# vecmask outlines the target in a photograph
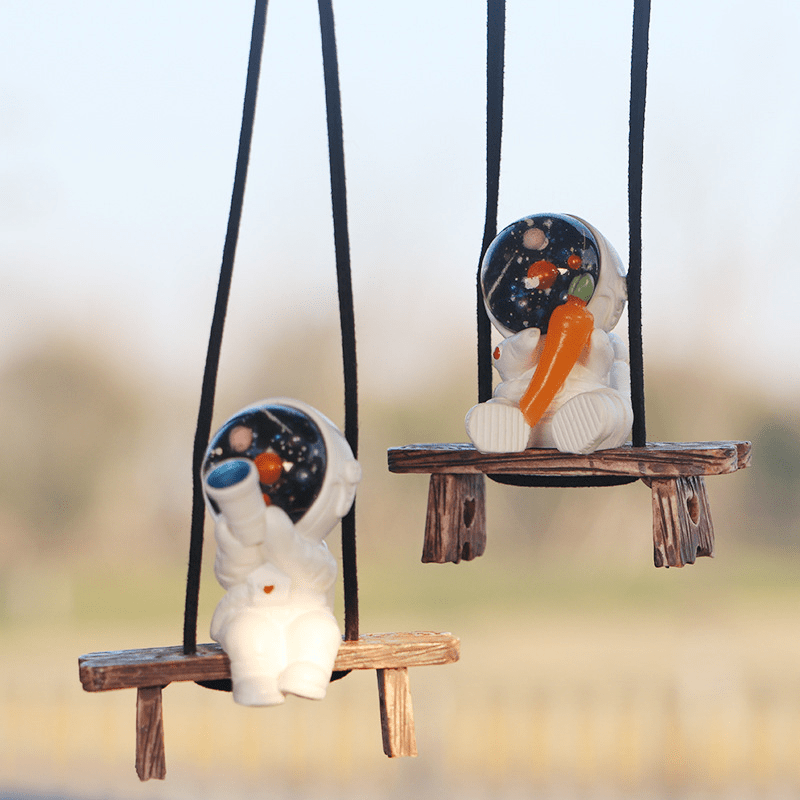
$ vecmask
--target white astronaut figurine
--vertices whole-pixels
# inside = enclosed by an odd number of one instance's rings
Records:
[[[627,297],[625,275],[620,257],[602,234],[586,222],[572,215],[542,214],[521,219],[501,231],[489,247],[482,265],[481,280],[485,306],[493,325],[506,337],[492,353],[501,379],[490,401],[475,406],[466,414],[466,430],[475,447],[482,452],[518,452],[530,447],[556,448],[562,452],[585,453],[621,446],[629,436],[633,418],[630,397],[630,377],[627,346],[612,330],[621,316]]]
[[[292,399],[276,398],[245,408],[226,422],[210,442],[202,469],[207,504],[214,519],[217,545],[215,575],[227,591],[214,612],[210,633],[230,657],[233,699],[241,705],[266,706],[283,703],[287,693],[316,700],[325,696],[342,636],[333,613],[333,589],[338,567],[324,540],[351,507],[362,472],[345,438],[332,422],[312,407]]]

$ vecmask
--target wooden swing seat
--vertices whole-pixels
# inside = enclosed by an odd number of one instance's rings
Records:
[[[747,441],[719,441],[712,442],[669,443],[651,442],[642,447],[625,446],[584,455],[563,453],[553,449],[529,449],[518,453],[502,454],[483,454],[469,444],[419,444],[390,448],[388,452],[389,471],[396,473],[426,473],[431,474],[422,561],[439,563],[469,560],[484,553],[486,538],[485,475],[572,478],[591,476],[625,477],[642,480],[652,491],[654,552],[655,566],[678,567],[694,562],[698,556],[713,556],[714,536],[704,476],[729,474],[749,466],[751,446]]]
[[[91,653],[79,658],[79,675],[84,691],[93,692],[130,688],[137,688],[136,770],[140,780],[163,779],[166,773],[162,705],[162,689],[170,683],[180,681],[210,681],[230,679],[229,659],[218,644],[200,644],[194,654],[185,655],[181,646]],[[448,633],[412,632],[401,633],[365,634],[356,641],[342,641],[334,667],[336,671],[376,669],[378,682],[381,725],[384,751],[388,757],[417,756],[408,668],[453,663],[459,659],[460,639]]]

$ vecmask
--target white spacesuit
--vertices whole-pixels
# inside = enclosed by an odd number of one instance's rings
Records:
[[[216,608],[211,625],[211,636],[220,643],[230,660],[234,701],[243,705],[264,706],[282,703],[287,693],[318,700],[325,696],[342,636],[333,613],[333,588],[338,567],[324,540],[350,508],[362,473],[344,437],[331,421],[314,409],[293,399],[277,398],[248,407],[227,421],[212,439],[202,468],[207,504],[214,518],[217,544],[215,575],[227,592]]]
[[[624,271],[619,255],[601,233],[580,218],[564,215],[538,215],[522,219],[502,231],[487,251],[482,270],[485,305],[493,325],[506,337],[494,351],[494,364],[501,378],[490,401],[474,406],[466,416],[466,430],[476,448],[483,452],[518,452],[530,447],[556,448],[562,452],[584,453],[621,446],[628,437],[632,422],[628,352],[625,343],[611,331],[618,322],[627,298]],[[573,357],[550,353],[546,369],[540,368],[549,333],[542,334],[567,299],[584,306],[591,316],[585,344],[572,343]],[[532,424],[519,405],[543,386],[546,405]],[[561,381],[552,378],[558,358],[567,374]],[[570,350],[571,331],[562,335],[560,349]],[[578,293],[574,286],[588,286],[580,303],[569,295]]]

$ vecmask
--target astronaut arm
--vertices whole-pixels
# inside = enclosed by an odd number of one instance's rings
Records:
[[[595,328],[592,332],[589,342],[589,346],[578,361],[600,382],[605,384],[615,358],[615,349],[609,335],[601,329]]]
[[[217,546],[214,570],[219,583],[227,590],[237,584],[244,582],[248,574],[263,562],[263,557],[259,545],[246,545],[234,536],[223,516],[215,519],[215,535]]]
[[[630,395],[631,387],[630,380],[629,352],[626,342],[614,333],[610,333],[609,338],[614,354],[614,360],[611,368],[609,382],[610,387],[625,395]]]
[[[536,355],[535,351],[540,341],[541,335],[538,328],[526,328],[500,342],[495,350],[493,362],[503,381],[515,378],[535,365]]]
[[[293,584],[324,592],[332,585],[336,578],[337,564],[324,541],[316,542],[307,539],[300,535],[288,516],[282,510],[271,506],[267,509],[268,519],[268,533],[262,548],[270,561],[291,577]]]

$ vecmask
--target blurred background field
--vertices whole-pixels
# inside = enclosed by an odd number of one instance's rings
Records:
[[[83,652],[179,644],[189,523],[191,444],[234,165],[252,5],[244,1],[111,4],[9,4],[0,10],[6,40],[0,54],[0,427],[0,798],[375,797],[688,798],[794,798],[800,796],[800,362],[799,271],[793,233],[800,208],[795,51],[800,9],[786,0],[766,0],[756,16],[744,2],[653,3],[644,188],[644,318],[648,434],[651,441],[752,440],[753,468],[706,481],[717,534],[717,556],[677,571],[652,567],[650,492],[641,484],[595,491],[488,488],[489,535],[486,556],[457,566],[420,564],[427,477],[387,473],[386,448],[416,442],[464,440],[463,415],[475,400],[474,272],[483,227],[484,2],[335,3],[340,53],[360,370],[362,484],[357,497],[362,630],[450,630],[463,640],[460,663],[411,671],[420,757],[392,762],[382,756],[375,676],[356,673],[333,685],[326,700],[257,711],[235,707],[229,696],[188,685],[170,685],[164,694],[168,780],[140,785],[134,771],[135,693],[83,693],[76,664]],[[254,148],[219,380],[216,423],[258,398],[293,394],[341,422],[341,380],[316,3],[272,0]],[[506,120],[499,224],[539,210],[573,212],[593,222],[627,256],[626,146],[631,3],[570,0],[543,14],[537,3],[508,3]],[[202,641],[221,591],[214,581],[208,532],[199,628]]]
[[[697,437],[703,424],[711,436],[755,434],[756,466],[747,472],[707,480],[718,537],[717,557],[677,571],[652,567],[650,497],[642,484],[603,490],[526,490],[488,484],[489,539],[485,557],[457,565],[420,564],[427,477],[390,475],[383,465],[386,447],[399,442],[404,428],[447,427],[448,387],[416,408],[423,420],[404,420],[404,409],[367,401],[363,423],[365,480],[358,502],[362,631],[448,629],[463,639],[459,664],[411,670],[420,757],[391,762],[382,755],[374,674],[354,674],[333,685],[324,703],[296,701],[268,711],[237,708],[228,695],[181,683],[166,688],[164,696],[168,779],[139,786],[133,769],[135,692],[127,691],[87,695],[77,681],[77,656],[94,651],[180,643],[188,512],[158,485],[165,469],[147,470],[153,450],[168,458],[168,430],[144,413],[139,434],[123,434],[116,415],[105,436],[137,444],[116,465],[114,500],[109,509],[91,495],[105,485],[80,458],[85,429],[58,427],[63,440],[41,447],[40,470],[64,480],[54,488],[66,497],[88,496],[86,510],[71,519],[58,506],[25,527],[21,489],[6,500],[7,561],[3,572],[2,665],[0,781],[7,789],[34,795],[96,797],[270,796],[465,797],[793,797],[800,788],[800,640],[794,633],[800,613],[800,587],[794,530],[800,476],[793,466],[799,431],[755,398],[698,377],[697,391],[712,419],[682,413],[673,380],[664,379],[651,413],[658,420],[662,403],[673,412],[658,423]],[[34,420],[63,419],[68,409],[57,411],[21,390],[13,415],[27,431],[43,430]],[[201,642],[220,591],[212,576],[212,540],[206,547],[200,626]],[[99,409],[113,402],[97,384],[90,393]],[[4,380],[1,395],[11,403],[13,381]],[[715,397],[723,397],[726,411],[712,409]],[[100,409],[91,417],[96,430],[104,417]],[[77,467],[58,469],[61,456]],[[186,434],[192,425],[187,398]]]

